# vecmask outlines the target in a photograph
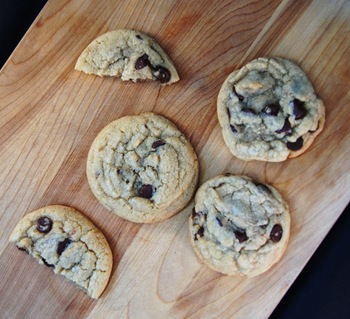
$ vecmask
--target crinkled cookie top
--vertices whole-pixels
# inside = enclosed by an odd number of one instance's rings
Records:
[[[218,115],[225,141],[232,154],[244,160],[282,161],[288,158],[297,156],[306,150],[324,126],[325,114],[324,104],[316,95],[312,86],[304,72],[295,64],[287,59],[277,58],[259,58],[249,63],[239,70],[232,73],[225,81],[220,91],[218,99]]]
[[[243,176],[218,176],[203,184],[199,189],[195,198],[195,206],[190,221],[190,230],[192,243],[199,258],[216,271],[231,275],[235,274],[251,276],[255,276],[265,271],[275,263],[281,256],[287,244],[289,236],[290,220],[288,206],[276,189],[268,185],[253,182],[250,178]]]

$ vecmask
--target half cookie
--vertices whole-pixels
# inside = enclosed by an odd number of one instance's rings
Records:
[[[164,50],[149,36],[139,31],[121,29],[106,33],[93,40],[81,54],[76,64],[75,69],[88,74],[93,74],[101,76],[110,76],[121,77],[122,80],[131,80],[135,82],[141,80],[157,80],[162,84],[169,84],[179,81],[179,76],[172,62]]]
[[[294,63],[286,59],[280,58],[259,58],[252,61],[240,69],[230,74],[223,84],[218,97],[218,116],[225,142],[232,154],[243,160],[256,160],[276,162],[295,157],[306,151],[316,137],[323,130],[325,119],[325,108],[323,103],[317,96],[305,73]]]
[[[249,277],[254,277],[266,271],[280,259],[288,243],[290,228],[290,219],[288,206],[276,189],[266,184],[254,183],[250,178],[243,176],[217,176],[203,184],[195,195],[195,207],[190,218],[190,226],[191,242],[197,255],[202,262],[216,271],[230,275],[245,275]]]
[[[123,117],[111,123],[102,130],[94,141],[88,154],[87,169],[87,175],[91,190],[99,201],[108,209],[121,217],[134,222],[147,223],[161,221],[175,214],[185,207],[193,196],[198,177],[198,160],[193,148],[184,135],[178,130],[176,126],[164,117],[151,113],[147,113],[139,115]]]
[[[113,262],[112,253],[108,243],[103,234],[85,217],[81,213],[74,209],[69,207],[57,205],[42,208],[24,216],[13,231],[10,237],[10,241],[16,243],[18,249],[25,251],[31,255],[41,264],[52,267],[54,272],[62,275],[87,292],[87,294],[93,298],[98,298],[104,290],[109,280]]]

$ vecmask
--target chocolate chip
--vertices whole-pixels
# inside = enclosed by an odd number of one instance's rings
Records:
[[[254,110],[250,108],[242,108],[242,112],[249,114],[251,114],[255,115],[256,114]]]
[[[271,104],[269,104],[264,107],[262,111],[264,113],[268,115],[275,116],[277,116],[280,109],[280,108],[279,104],[275,103]]]
[[[136,36],[138,39],[142,40],[142,37],[140,35],[136,35]]]
[[[150,66],[150,62],[149,61],[148,56],[147,54],[143,54],[143,55],[139,57],[136,61],[135,65],[135,69],[138,70],[143,68],[147,66]]]
[[[300,150],[303,146],[303,141],[302,137],[300,137],[294,142],[287,142],[287,148],[293,151],[295,151]]]
[[[222,221],[218,218],[216,218],[216,220],[218,223],[221,228],[223,225]]]
[[[231,130],[234,134],[235,133],[237,132],[236,128],[232,125],[230,125]]]
[[[57,251],[56,251],[58,255],[61,255],[63,252],[68,246],[71,242],[72,241],[68,238],[67,238],[62,241],[58,243]]]
[[[156,140],[154,143],[153,141],[152,148],[155,149],[161,146],[167,144],[162,140]]]
[[[236,89],[234,85],[232,88],[234,93],[237,97],[239,100],[239,101],[243,101],[244,99],[244,97],[236,92]]]
[[[228,117],[230,118],[231,116],[229,108],[226,109]]]
[[[197,212],[196,212],[194,207],[193,207],[191,216],[192,220],[196,219],[198,215]]]
[[[295,117],[295,120],[298,120],[304,118],[307,113],[307,112],[304,106],[304,102],[301,101],[297,99],[295,99],[289,103],[293,106],[293,113]]]
[[[283,232],[282,226],[278,224],[275,224],[272,229],[270,233],[270,239],[274,242],[279,242],[281,240]]]
[[[290,122],[289,123],[288,117],[285,121],[285,122],[282,128],[278,130],[274,131],[277,133],[286,133],[286,135],[292,133],[292,130]]]
[[[268,193],[271,193],[271,191],[265,184],[259,183],[257,183],[255,184],[260,191]]]
[[[200,227],[194,237],[194,240],[198,240],[199,237],[203,237],[204,235],[204,228],[202,227]]]
[[[148,184],[144,184],[144,186],[143,184],[139,190],[138,195],[138,196],[143,198],[150,199],[153,195],[154,190],[153,186]]]
[[[157,79],[161,83],[166,83],[170,81],[171,75],[168,69],[165,68],[161,66],[158,66],[154,68],[152,72],[153,72],[153,74]]]
[[[248,238],[245,231],[243,230],[238,229],[234,231],[234,233],[239,242],[240,243],[241,243],[247,240]]]
[[[47,263],[47,262],[43,257],[42,260],[45,266],[52,268],[56,267],[52,264]]]
[[[52,221],[49,217],[43,216],[44,217],[40,217],[37,221],[37,230],[42,233],[49,233],[52,228]]]

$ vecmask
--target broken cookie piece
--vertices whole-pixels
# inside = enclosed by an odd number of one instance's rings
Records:
[[[79,212],[73,208],[57,205],[53,205],[42,208],[24,216],[13,231],[10,237],[10,242],[15,242],[19,250],[25,251],[34,257],[39,263],[52,268],[55,273],[62,275],[84,290],[91,298],[98,298],[104,290],[109,280],[113,262],[112,253],[106,238],[96,226]]]
[[[164,50],[149,36],[141,32],[132,30],[120,29],[103,34],[91,42],[81,54],[74,68],[87,74],[94,74],[100,76],[111,76],[120,77],[125,81],[156,80],[163,84],[170,84],[179,81],[179,77],[174,65]]]
[[[190,232],[191,242],[195,252],[201,261],[213,270],[229,275],[242,275],[250,277],[256,276],[266,271],[280,259],[287,246],[290,229],[290,218],[288,205],[277,190],[269,185],[254,182],[247,176],[220,175],[204,183],[197,192],[195,198],[195,207],[190,218]]]

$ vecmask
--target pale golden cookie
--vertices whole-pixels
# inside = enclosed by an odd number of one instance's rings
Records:
[[[256,276],[266,271],[280,259],[287,246],[290,229],[290,218],[288,205],[277,190],[269,185],[254,182],[246,176],[220,175],[205,182],[198,190],[195,197],[195,206],[190,221],[190,230],[191,242],[195,252],[203,263],[214,270],[229,275],[244,275],[250,277]]]
[[[88,154],[87,167],[87,175],[90,187],[97,199],[108,209],[119,216],[134,222],[145,223],[157,222],[168,218],[183,209],[193,196],[198,178],[198,160],[194,150],[187,138],[179,131],[175,125],[164,117],[151,113],[147,113],[139,115],[123,117],[107,125],[98,135],[94,141]]]
[[[54,273],[62,275],[87,292],[87,294],[93,298],[98,298],[104,290],[109,280],[113,262],[112,253],[108,243],[106,239],[99,229],[89,220],[78,211],[69,207],[57,205],[52,205],[37,210],[24,216],[22,220],[17,224],[10,237],[10,242],[15,242],[18,248],[25,251],[31,255],[40,263],[53,268]]]

